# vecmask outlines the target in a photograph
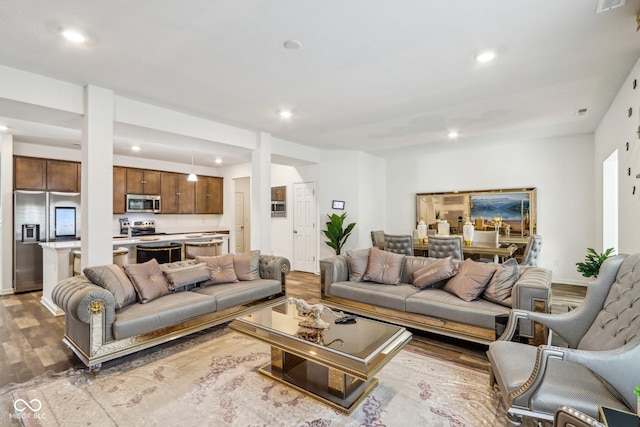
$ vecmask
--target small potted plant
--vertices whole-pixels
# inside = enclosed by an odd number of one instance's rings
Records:
[[[598,254],[593,248],[587,248],[587,254],[584,262],[576,263],[577,267],[577,271],[585,277],[597,277],[602,264],[607,258],[611,256],[614,249],[610,248],[605,251],[601,254]]]
[[[345,211],[343,214],[339,215],[336,214],[328,215],[329,219],[326,223],[327,230],[322,230],[329,241],[324,242],[336,251],[336,255],[340,255],[342,247],[343,247],[356,224],[357,223],[351,223],[345,228],[342,227],[347,214]]]

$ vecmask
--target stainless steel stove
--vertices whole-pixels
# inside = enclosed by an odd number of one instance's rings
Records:
[[[165,234],[156,232],[156,223],[154,220],[134,221],[133,223],[129,222],[127,218],[120,218],[120,230],[121,234],[128,234],[130,227],[132,236],[150,235]]]

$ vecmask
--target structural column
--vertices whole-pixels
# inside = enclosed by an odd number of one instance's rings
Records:
[[[81,198],[82,214],[81,221],[82,227],[81,232],[82,268],[99,265],[112,264],[113,238],[112,233],[113,213],[113,136],[114,114],[114,96],[113,91],[89,85],[85,87],[85,113],[83,122],[82,145],[82,167]]]
[[[0,133],[1,146],[0,159],[0,168],[1,226],[0,259],[2,260],[0,265],[1,273],[0,295],[13,293],[13,242],[14,238],[13,223],[13,135]]]
[[[261,132],[258,135],[258,149],[252,152],[251,196],[251,249],[260,249],[263,254],[271,254],[271,217],[270,213],[271,191],[271,134]]]

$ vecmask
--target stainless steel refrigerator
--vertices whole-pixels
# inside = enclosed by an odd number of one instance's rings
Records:
[[[80,193],[62,193],[52,192],[15,190],[14,195],[14,227],[13,286],[15,292],[24,292],[42,289],[42,276],[43,266],[41,242],[47,242],[63,239],[77,239],[80,235]]]

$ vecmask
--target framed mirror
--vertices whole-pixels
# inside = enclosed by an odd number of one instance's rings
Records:
[[[537,232],[536,221],[536,188],[532,188],[508,189],[431,193],[416,193],[416,225],[421,218],[427,225],[428,229],[437,229],[438,221],[446,220],[450,225],[451,234],[462,234],[462,227],[466,218],[469,217],[477,229],[492,230],[499,228],[501,236],[512,237],[527,237]]]

